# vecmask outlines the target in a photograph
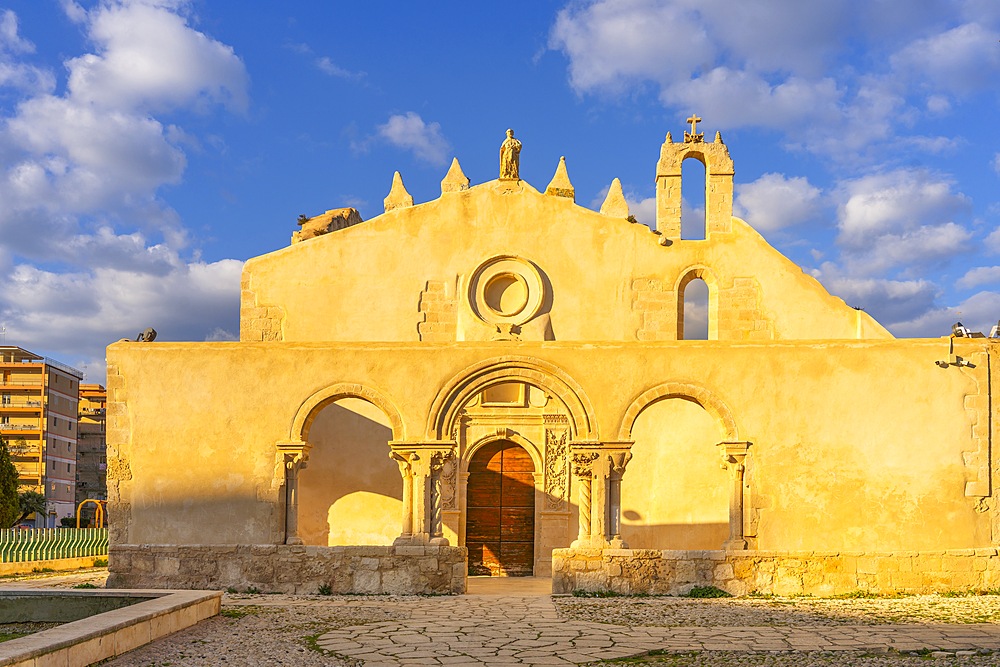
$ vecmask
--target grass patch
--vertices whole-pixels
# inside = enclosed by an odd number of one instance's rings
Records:
[[[733,597],[731,594],[715,586],[695,586],[687,593],[680,597],[695,598],[726,598]]]
[[[329,596],[333,594],[331,585],[327,584],[323,584],[318,587],[318,594],[324,596]]]
[[[30,633],[21,633],[15,632],[11,633],[7,632],[0,632],[0,643],[8,641],[29,635]]]
[[[329,655],[332,653],[318,645],[318,638],[324,633],[320,632],[315,634],[306,636],[303,638],[305,645],[309,650],[314,651],[323,655]]]
[[[913,597],[914,593],[893,591],[881,593],[877,592],[857,590],[850,592],[832,596],[828,599],[897,599]]]
[[[77,589],[96,589],[99,587],[92,583],[86,582],[84,583],[77,584],[71,587]]]
[[[945,591],[937,594],[941,597],[952,598],[966,597],[983,596],[993,596],[1000,595],[1000,589],[992,588],[994,589],[981,589],[955,590]]]
[[[108,567],[108,558],[95,558],[94,563],[94,567]]]
[[[240,607],[225,608],[220,611],[220,615],[232,619],[240,619],[246,616],[259,614],[263,611],[260,607],[250,606],[242,606]]]
[[[573,597],[588,598],[606,598],[623,597],[623,594],[608,590],[585,591],[583,590],[574,590],[572,593]]]

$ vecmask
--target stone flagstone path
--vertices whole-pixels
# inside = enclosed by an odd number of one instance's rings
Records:
[[[394,607],[405,620],[374,623],[326,632],[317,639],[322,649],[363,661],[364,667],[398,667],[404,665],[571,665],[642,654],[655,649],[683,651],[881,651],[889,647],[902,651],[925,649],[952,651],[968,649],[1000,649],[1000,626],[985,624],[963,625],[882,625],[791,627],[631,627],[561,620],[550,598],[531,592],[511,595],[469,595],[451,598],[422,598],[382,602],[382,608]]]

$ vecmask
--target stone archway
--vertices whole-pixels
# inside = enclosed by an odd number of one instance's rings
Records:
[[[469,461],[466,506],[467,517],[465,542],[469,552],[469,575],[531,576],[534,570],[535,522],[535,503],[534,464],[530,455],[523,447],[510,440],[500,439],[481,446]]]

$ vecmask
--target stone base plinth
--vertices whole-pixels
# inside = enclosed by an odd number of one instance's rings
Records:
[[[553,551],[553,593],[612,591],[623,594],[651,594],[674,595],[685,594],[696,586],[715,586],[734,595],[753,593],[780,595],[807,595],[827,596],[863,591],[875,593],[930,593],[954,590],[993,589],[1000,587],[1000,558],[996,548],[926,552],[772,552],[745,550],[733,551],[671,551],[628,549],[557,549]]]
[[[350,546],[328,547],[292,545],[111,545],[109,552],[109,588],[233,589],[302,594],[316,594],[322,585],[335,594],[462,594],[466,591],[467,573],[467,549],[463,547],[439,546]]]

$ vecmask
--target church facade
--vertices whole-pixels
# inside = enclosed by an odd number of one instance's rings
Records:
[[[656,164],[656,229],[634,222],[616,179],[599,212],[578,206],[564,160],[544,191],[518,178],[521,145],[510,130],[501,150],[501,178],[472,186],[455,160],[435,200],[415,205],[397,172],[382,215],[365,222],[350,208],[302,219],[291,245],[245,263],[239,343],[119,342],[108,348],[108,475],[112,586],[253,587],[311,593],[322,583],[342,592],[463,592],[466,575],[552,575],[555,590],[610,589],[626,592],[674,592],[709,583],[736,592],[847,592],[858,589],[927,590],[994,585],[1000,527],[993,445],[1000,426],[996,400],[1000,341],[979,336],[897,340],[868,314],[837,299],[732,213],[734,164],[720,135],[707,142],[694,125],[680,142],[667,135]],[[705,235],[701,240],[681,238],[681,165],[688,158],[705,164]],[[707,289],[703,340],[691,340],[694,284]]]

